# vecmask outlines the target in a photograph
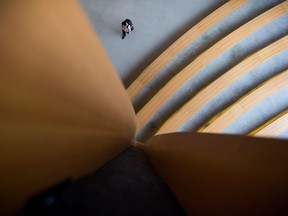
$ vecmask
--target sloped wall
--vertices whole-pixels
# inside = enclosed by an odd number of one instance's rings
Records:
[[[75,1],[39,0],[35,1],[9,1],[1,2],[0,37],[0,160],[0,214],[4,215],[17,212],[26,198],[64,179],[69,178],[75,179],[93,171],[115,156],[129,145],[134,136],[135,124],[134,112],[124,88],[87,20],[85,16]]]
[[[288,211],[287,205],[288,197],[287,199],[288,161],[287,157],[288,147],[288,141],[284,140],[256,138],[242,136],[198,133],[173,133],[169,134],[159,135],[152,138],[143,147],[160,175],[169,185],[182,205],[186,210],[189,215],[252,215],[287,215]]]

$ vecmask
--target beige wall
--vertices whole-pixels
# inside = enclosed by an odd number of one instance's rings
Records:
[[[134,112],[129,100],[121,83],[97,38],[83,13],[75,2],[70,0],[29,0],[19,1],[1,1],[0,6],[0,102],[0,215],[17,211],[26,198],[55,183],[69,177],[76,179],[98,168],[129,145],[134,136],[135,125]]]
[[[144,149],[153,163],[158,172],[169,185],[182,205],[186,210],[189,215],[197,216],[202,215],[225,215],[229,216],[242,215],[288,215],[288,159],[287,155],[288,151],[288,141],[239,136],[208,134],[186,133],[175,133],[153,137],[149,142],[145,144]]]

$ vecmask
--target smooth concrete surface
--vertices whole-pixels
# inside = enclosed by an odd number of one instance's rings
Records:
[[[196,0],[166,1],[162,0],[156,1],[149,0],[144,2],[129,0],[119,2],[113,1],[79,0],[96,30],[111,60],[125,85],[131,83],[144,68],[178,38],[201,19],[227,1],[201,1]],[[137,135],[138,140],[145,141],[154,134],[165,121],[199,90],[237,64],[249,55],[288,34],[288,15],[287,14],[270,23],[237,43],[208,64],[176,92],[147,122],[144,127]],[[133,101],[133,105],[136,112],[163,86],[176,74],[200,54],[240,26],[285,0],[252,0],[223,19],[194,41],[175,58],[164,67],[157,76],[155,76]],[[195,131],[214,115],[262,82],[288,68],[287,52],[285,51],[270,59],[253,70],[213,99],[182,126],[179,131]],[[124,40],[121,40],[120,22],[126,18],[131,18],[135,25],[135,31]],[[270,106],[270,112],[261,112],[263,120],[277,112],[274,108],[282,109],[288,104],[288,100],[286,96],[282,101],[276,100],[276,105]],[[232,133],[244,133],[234,129],[228,130]],[[249,118],[241,119],[249,125]],[[281,138],[285,137],[288,132],[281,135]],[[253,125],[260,124],[253,121]]]
[[[158,1],[148,0],[143,1],[135,0],[123,0],[119,1],[111,0],[79,0],[101,40],[113,64],[120,76],[126,86],[132,82],[145,68],[151,62],[156,58],[171,44],[194,25],[212,11],[227,1],[222,0],[180,0],[174,1],[168,0],[156,0]],[[131,19],[136,29],[122,41],[121,37],[121,23],[127,18]]]

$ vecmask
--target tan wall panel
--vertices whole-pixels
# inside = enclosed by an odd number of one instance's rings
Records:
[[[189,215],[197,216],[202,215],[208,216],[213,215],[237,216],[238,215],[288,215],[287,197],[288,189],[287,183],[288,179],[288,160],[287,156],[288,148],[288,141],[227,135],[187,133],[175,133],[156,136],[144,145],[144,149],[153,163],[157,171],[169,185]]]
[[[32,0],[22,1],[1,1],[0,6],[1,17],[0,22],[0,157],[0,215],[4,215],[18,210],[29,195],[35,194],[49,186],[70,177],[75,179],[93,171],[115,156],[129,145],[134,136],[135,128],[135,118],[133,108],[122,84],[115,72],[100,43],[79,6],[74,1],[62,0]]]

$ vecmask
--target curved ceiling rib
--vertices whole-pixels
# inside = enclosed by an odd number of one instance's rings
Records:
[[[288,48],[288,36],[285,36],[277,41],[262,49],[254,53],[248,57],[224,74],[205,87],[201,90],[193,97],[186,103],[173,115],[166,121],[157,133],[158,134],[173,132],[177,131],[182,125],[198,111],[214,97],[219,93],[230,85],[235,81],[241,77],[248,73],[254,68],[287,48]]]
[[[288,110],[285,110],[285,111],[279,114],[253,131],[248,134],[250,136],[256,136],[271,137],[275,137],[288,130]]]
[[[141,129],[149,118],[186,82],[195,74],[202,69],[211,61],[223,53],[223,52],[231,47],[241,40],[262,27],[269,23],[275,19],[283,15],[287,12],[288,8],[288,1],[285,1],[253,19],[240,27],[218,42],[213,46],[204,52],[200,55],[191,63],[168,82],[136,115],[137,121],[137,132]]]
[[[132,101],[136,96],[142,89],[161,69],[170,61],[174,58],[190,43],[205,32],[211,27],[222,19],[229,14],[234,11],[241,6],[245,4],[249,0],[231,0],[213,12],[203,19],[183,35],[177,40],[169,47],[155,60],[146,68],[132,84],[128,87],[127,92]]]
[[[202,127],[197,132],[219,133],[232,123],[238,118],[246,112],[258,104],[265,99],[272,95],[276,92],[280,90],[284,87],[288,85],[288,70],[287,70],[270,79],[249,93],[244,96],[232,105],[225,110],[215,116]]]

